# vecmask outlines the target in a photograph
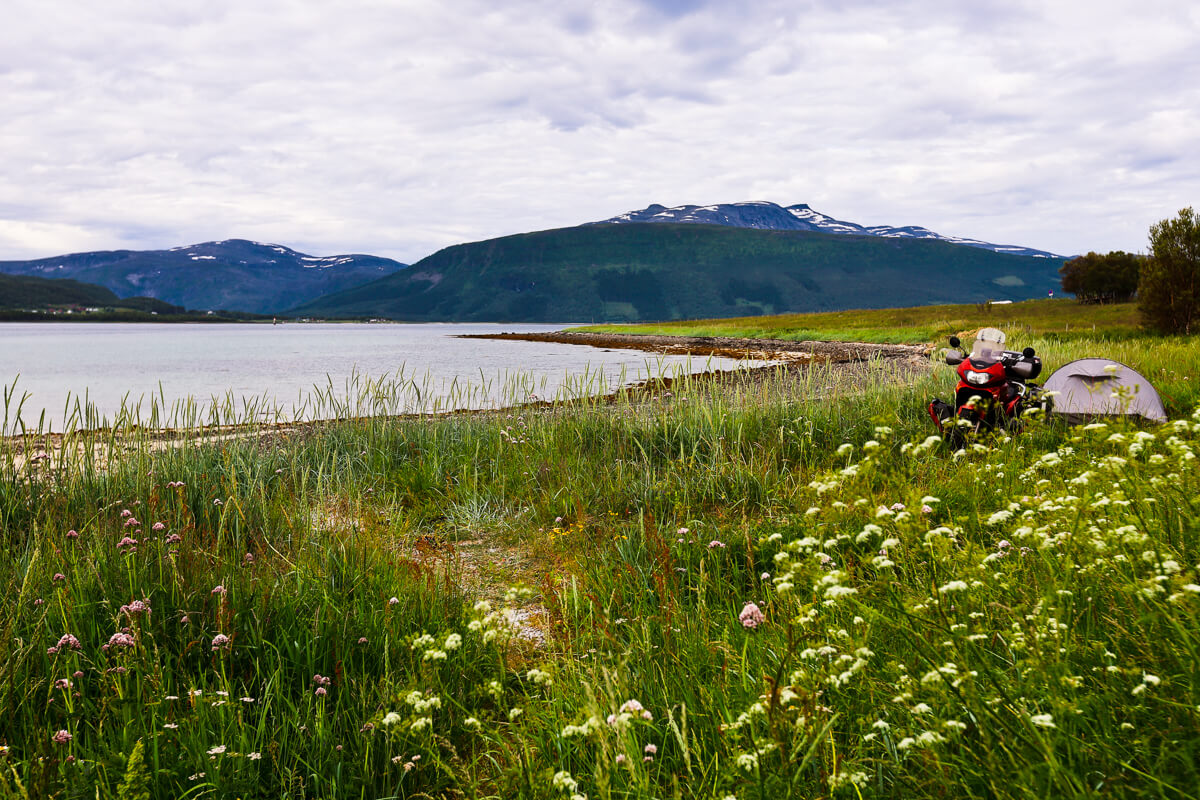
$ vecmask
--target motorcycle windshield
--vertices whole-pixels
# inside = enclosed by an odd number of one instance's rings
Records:
[[[971,360],[993,362],[998,360],[1003,352],[1006,339],[1004,332],[994,328],[984,328],[977,333],[977,337],[973,345],[971,356]]]

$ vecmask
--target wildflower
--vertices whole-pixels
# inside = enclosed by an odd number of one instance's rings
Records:
[[[164,540],[167,545],[176,544],[181,542],[183,537],[178,534],[173,533]]]
[[[53,582],[66,581],[66,576],[61,573],[56,573],[52,579]]]
[[[758,758],[756,753],[742,753],[737,756],[736,763],[739,768],[747,772],[753,772],[758,766]]]
[[[482,726],[478,718],[472,716],[467,718],[463,722],[464,726],[470,729],[477,730]]]
[[[515,720],[523,714],[523,709],[520,707],[512,707],[509,711],[507,716],[510,722]]]
[[[617,765],[621,765],[625,763],[627,759],[624,753],[618,754],[615,758],[615,762]]]
[[[51,740],[58,744],[65,744],[71,741],[73,737],[69,730],[61,729],[56,732]]]
[[[224,745],[218,745],[209,749],[207,752],[208,755],[213,756],[224,754],[228,748]]]
[[[1030,716],[1030,722],[1035,726],[1047,728],[1056,728],[1052,715],[1048,713],[1044,713]]]
[[[365,645],[369,642],[368,641],[367,637],[360,637],[357,642],[357,644],[361,645]]]
[[[755,629],[765,622],[765,618],[759,607],[754,602],[747,602],[739,615],[739,620],[743,627],[749,629]]]
[[[55,681],[55,689],[69,689],[72,685],[70,680],[66,678],[60,678]]]
[[[151,614],[151,608],[148,601],[142,600],[133,600],[130,604],[120,606],[119,612],[131,617],[143,614]]]
[[[651,743],[644,746],[644,753],[649,755],[653,755],[657,753],[658,749],[656,745]]]
[[[959,580],[953,580],[938,588],[939,593],[946,593],[966,591],[968,589],[968,585],[965,581]]]
[[[727,546],[719,540],[713,539],[708,545],[709,549],[721,548],[725,548]]]
[[[128,536],[125,536],[118,542],[117,546],[118,550],[127,547],[135,548],[138,543],[138,540]]]
[[[400,602],[397,597],[393,596],[388,601],[388,606],[394,606]]]
[[[105,647],[110,648],[115,647],[130,648],[134,647],[136,643],[134,639],[130,634],[123,632],[117,632],[112,635],[108,643]]]
[[[686,527],[680,527],[676,532],[678,536],[683,536],[687,535],[690,531],[690,529]]]
[[[216,651],[222,649],[228,649],[231,645],[231,638],[224,634],[217,634],[213,639],[211,645],[211,650]]]
[[[315,690],[314,694],[318,697],[323,697],[327,694],[327,690],[322,686],[318,686]]]
[[[260,760],[262,756],[260,752],[251,752],[247,754],[247,759],[254,761]]]
[[[386,714],[382,719],[381,724],[387,727],[397,724],[403,720],[398,713],[393,711]]]
[[[559,771],[552,777],[552,785],[557,789],[568,792],[574,792],[578,785],[576,780],[572,778],[569,772],[563,771]]]
[[[164,729],[171,730],[177,729],[179,726],[175,723],[165,723],[163,726]]]
[[[932,513],[933,509],[929,504],[923,504],[921,508],[921,514],[928,514]]]
[[[460,634],[456,633],[450,633],[447,638],[444,645],[444,649],[451,651],[456,650],[461,646],[462,638]]]
[[[71,539],[76,539],[79,537],[79,533],[73,529],[66,532],[66,538]]]
[[[222,597],[227,596],[227,591],[224,586],[219,584],[212,589],[210,593],[212,595],[218,595]]]
[[[57,644],[47,649],[47,654],[50,655],[56,654],[64,649],[81,650],[81,645],[77,638],[70,634],[64,634],[59,640]]]
[[[152,526],[152,530],[158,532],[162,531],[166,529],[165,523],[161,522],[155,522]]]
[[[245,696],[240,698],[240,701],[248,704],[253,703],[257,700],[254,697]]]

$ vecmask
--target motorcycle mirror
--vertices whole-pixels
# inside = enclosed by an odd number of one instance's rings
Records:
[[[957,349],[959,348],[961,343],[959,338],[956,336],[951,336],[949,339],[949,343],[952,348]]]
[[[1031,359],[1035,356],[1035,352],[1034,348],[1030,347],[1025,347],[1022,352],[1023,357],[1027,359]]]

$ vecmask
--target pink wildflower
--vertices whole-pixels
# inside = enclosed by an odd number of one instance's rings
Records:
[[[393,596],[388,601],[388,606],[394,606],[400,602],[397,597]]]
[[[223,585],[218,585],[211,590],[210,594],[214,595],[218,595],[222,597],[227,596],[227,591]]]
[[[708,549],[722,548],[726,547],[725,543],[715,539],[709,542]]]
[[[152,531],[162,531],[166,529],[165,523],[160,522],[155,522],[152,527]]]
[[[105,648],[117,647],[130,648],[134,647],[136,643],[134,639],[130,634],[123,632],[118,632],[113,634]]]
[[[231,645],[231,638],[224,634],[218,634],[212,639],[211,650],[216,651],[222,649],[228,649]]]
[[[622,765],[627,760],[625,754],[618,754],[615,758],[615,763],[618,765]]]
[[[313,677],[313,683],[319,686],[328,686],[331,682],[331,678],[316,673]]]
[[[71,688],[71,681],[66,678],[60,678],[55,681],[55,689],[67,689]]]
[[[124,525],[125,528],[133,527],[137,526],[141,524],[135,517],[130,516],[125,520]]]
[[[933,511],[932,507],[927,504],[923,504],[921,508],[921,514],[929,514]]]
[[[71,741],[73,737],[69,730],[61,729],[52,737],[52,741],[58,744],[65,744]]]
[[[765,622],[765,618],[759,607],[754,602],[747,602],[739,615],[739,620],[743,627],[749,629],[755,629]]]
[[[125,614],[131,617],[142,614],[151,614],[151,608],[149,602],[144,600],[134,600],[129,604],[120,606],[120,613]]]
[[[182,541],[182,537],[178,533],[174,533],[166,537],[165,543],[169,545],[178,543]]]
[[[79,537],[79,533],[73,529],[66,532],[66,538],[71,539],[76,539]]]
[[[320,686],[315,689],[315,695],[319,697],[323,697],[328,693],[324,686]]]
[[[123,518],[128,518],[132,516],[132,512],[128,509],[125,509],[120,512],[120,516]]]
[[[66,576],[61,573],[56,573],[53,577],[53,582],[66,581]]]

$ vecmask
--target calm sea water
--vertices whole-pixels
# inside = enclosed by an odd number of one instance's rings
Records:
[[[438,324],[239,324],[1,323],[0,328],[0,378],[14,395],[8,409],[7,433],[15,430],[16,403],[27,393],[20,419],[34,427],[43,413],[58,431],[77,403],[110,422],[120,413],[135,414],[145,424],[180,424],[179,414],[211,419],[215,408],[289,419],[337,416],[332,400],[357,413],[392,413],[506,405],[534,396],[549,399],[561,391],[596,392],[675,370],[732,369],[737,363],[727,359],[692,359],[570,345],[454,338],[461,333],[556,331],[565,325]],[[367,392],[370,381],[387,385],[387,392]],[[157,419],[150,418],[157,404]]]

